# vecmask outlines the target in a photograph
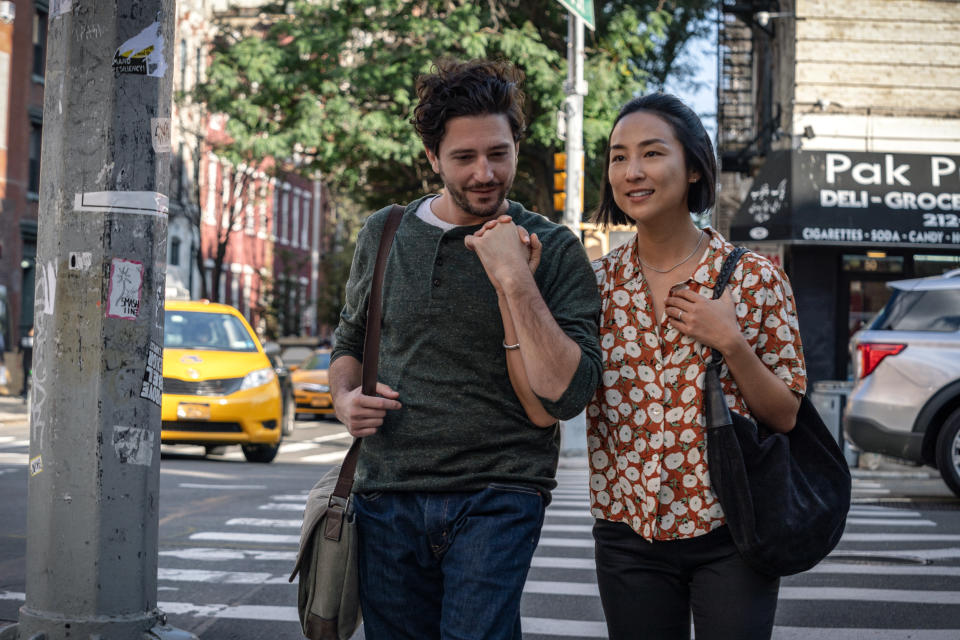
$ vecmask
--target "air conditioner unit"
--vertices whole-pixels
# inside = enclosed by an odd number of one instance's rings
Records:
[[[13,22],[15,18],[16,9],[15,4],[11,1],[2,1],[0,4],[0,23],[9,24]]]

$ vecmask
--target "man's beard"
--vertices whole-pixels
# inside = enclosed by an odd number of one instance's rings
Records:
[[[467,193],[456,188],[444,180],[444,185],[446,190],[450,195],[456,205],[465,212],[472,216],[480,218],[490,218],[497,214],[505,199],[506,194],[512,185],[496,182],[474,185],[469,188],[500,187],[500,191],[496,196],[493,203],[482,208],[477,208],[470,203]]]

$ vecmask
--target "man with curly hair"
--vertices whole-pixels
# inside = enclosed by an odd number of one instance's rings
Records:
[[[367,640],[445,638],[520,639],[520,596],[539,537],[558,462],[559,434],[557,419],[569,419],[584,409],[600,379],[600,349],[596,335],[600,303],[591,268],[582,246],[572,232],[506,198],[516,174],[518,147],[524,130],[522,74],[509,63],[477,60],[466,62],[445,61],[416,81],[419,101],[412,121],[424,144],[427,160],[443,182],[443,190],[407,204],[386,267],[377,396],[362,395],[360,374],[367,304],[376,251],[390,207],[370,215],[359,235],[329,374],[337,416],[354,436],[363,438],[354,488],[358,528],[361,601]],[[513,387],[508,371],[521,367],[530,383]],[[530,418],[525,408],[535,396],[548,414]]]

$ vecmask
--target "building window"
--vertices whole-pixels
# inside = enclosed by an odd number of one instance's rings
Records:
[[[42,145],[42,124],[37,121],[31,121],[29,148],[28,192],[34,194],[39,194]]]
[[[33,64],[33,75],[42,81],[45,70],[47,29],[47,9],[43,6],[38,6],[34,15],[33,26],[33,49],[34,53]]]
[[[187,44],[185,39],[180,39],[179,48],[180,66],[179,64],[180,83],[179,90],[185,93],[188,89],[187,80]]]
[[[181,242],[179,237],[172,237],[170,243],[170,251],[169,266],[180,266],[180,260]]]

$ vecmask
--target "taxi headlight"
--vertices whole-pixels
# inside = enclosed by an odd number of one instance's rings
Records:
[[[249,373],[245,376],[240,386],[240,390],[250,389],[265,385],[275,379],[276,375],[272,368],[264,368]]]
[[[328,385],[312,383],[294,383],[294,390],[296,391],[303,392],[326,393],[330,390]]]

